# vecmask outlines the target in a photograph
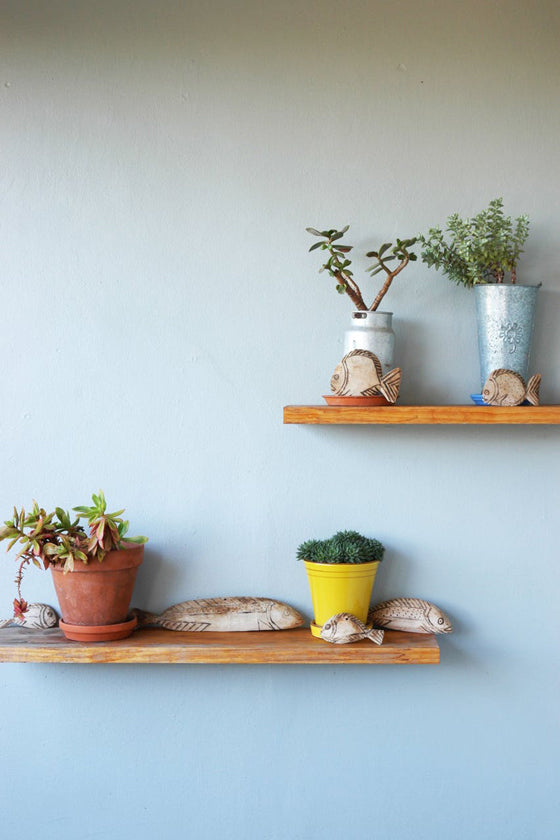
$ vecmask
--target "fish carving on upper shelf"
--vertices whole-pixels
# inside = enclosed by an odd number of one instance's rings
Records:
[[[367,620],[374,626],[390,629],[416,633],[437,634],[452,632],[453,628],[449,619],[443,611],[433,603],[421,599],[403,597],[385,601],[374,606],[369,610]]]
[[[375,629],[366,625],[354,615],[347,613],[341,613],[333,616],[323,625],[320,634],[322,639],[333,644],[348,644],[360,641],[364,639],[368,639],[374,643],[379,645],[383,642],[384,632],[382,629]]]
[[[383,376],[381,363],[376,355],[369,351],[361,349],[355,349],[346,354],[336,368],[332,376],[330,384],[331,390],[338,396],[344,397],[351,396],[368,396],[381,395],[390,403],[395,403],[397,399],[401,382],[402,372],[400,368],[395,368]]]
[[[503,369],[496,369],[491,372],[482,391],[482,399],[485,404],[495,406],[515,406],[520,405],[526,400],[532,405],[539,406],[539,391],[542,378],[540,374],[533,375],[526,384],[522,376],[514,371]]]
[[[21,618],[11,618],[0,621],[0,628],[11,626],[15,626],[30,629],[49,629],[57,626],[59,621],[59,617],[57,613],[51,606],[41,603],[32,603],[27,605],[26,610]]]
[[[132,610],[138,620],[138,627],[156,626],[171,630],[182,631],[210,631],[221,632],[283,630],[296,628],[304,624],[304,617],[290,605],[272,599],[256,597],[244,596],[240,597],[223,597],[185,601],[167,608],[164,612],[158,615],[137,609]]]

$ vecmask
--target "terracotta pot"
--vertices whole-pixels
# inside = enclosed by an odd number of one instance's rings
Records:
[[[113,625],[126,621],[138,567],[143,561],[144,545],[131,545],[125,548],[108,552],[101,563],[96,560],[85,564],[80,562],[76,563],[74,571],[64,574],[61,567],[51,567],[54,584],[64,622],[73,625]]]

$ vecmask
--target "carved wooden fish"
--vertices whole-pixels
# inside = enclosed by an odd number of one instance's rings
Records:
[[[48,629],[58,625],[59,617],[55,610],[50,605],[39,603],[31,603],[28,607],[22,618],[12,618],[0,621],[0,628],[10,626],[16,626],[31,629]]]
[[[330,618],[323,626],[321,630],[321,638],[328,642],[335,644],[347,644],[356,642],[364,639],[368,639],[374,643],[379,645],[383,642],[384,631],[379,629],[373,629],[367,626],[359,618],[347,613],[340,613]]]
[[[402,372],[400,368],[393,369],[383,377],[381,364],[377,356],[369,351],[361,349],[355,349],[346,354],[336,368],[332,376],[330,384],[331,390],[338,396],[371,396],[380,394],[390,403],[396,402],[398,395],[402,376]]]
[[[186,601],[170,607],[159,615],[138,610],[132,610],[137,617],[139,626],[157,626],[172,630],[183,631],[210,631],[221,632],[279,630],[291,629],[300,626],[305,622],[303,616],[289,605],[268,598],[248,597],[221,597],[223,598],[200,599]]]
[[[516,372],[505,369],[496,369],[490,373],[482,392],[482,399],[487,405],[502,406],[513,406],[520,405],[526,400],[533,405],[539,405],[539,392],[542,375],[536,374],[531,377],[526,385],[524,379]]]
[[[424,600],[415,598],[396,598],[376,605],[369,610],[367,619],[372,625],[385,628],[416,633],[450,633],[453,629],[451,622],[442,610],[434,604]]]

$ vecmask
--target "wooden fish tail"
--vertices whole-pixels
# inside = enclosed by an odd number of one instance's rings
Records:
[[[388,373],[381,381],[378,387],[379,391],[385,398],[391,404],[395,403],[398,397],[402,376],[402,368],[395,368]]]
[[[138,623],[138,627],[151,626],[161,626],[160,617],[156,614],[151,613],[140,609],[135,608],[130,612],[136,616]]]
[[[527,386],[526,399],[531,405],[538,406],[540,402],[540,397],[539,395],[542,376],[540,374],[536,374],[530,378]]]
[[[373,628],[368,632],[367,638],[377,645],[381,645],[383,641],[384,635],[384,629],[379,629]]]
[[[0,621],[0,629],[9,626],[13,623],[14,619],[10,618],[5,620]]]

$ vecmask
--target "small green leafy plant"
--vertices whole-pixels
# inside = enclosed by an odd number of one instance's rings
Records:
[[[383,560],[385,548],[378,540],[362,536],[356,531],[349,530],[347,531],[340,531],[330,538],[323,540],[309,540],[301,544],[297,550],[297,559],[315,563],[338,564],[360,564]]]
[[[14,507],[12,519],[6,520],[0,531],[0,541],[8,540],[7,552],[19,543],[21,547],[16,555],[18,569],[15,581],[17,588],[17,597],[14,601],[14,617],[22,617],[28,606],[21,594],[21,586],[24,570],[31,563],[38,567],[46,569],[50,566],[62,566],[65,573],[73,570],[77,562],[87,563],[91,560],[102,562],[107,552],[124,547],[127,543],[142,544],[148,541],[146,537],[126,537],[129,523],[121,517],[124,509],[109,514],[106,510],[106,502],[103,490],[92,496],[92,505],[72,508],[78,515],[74,520],[67,511],[59,507],[49,514],[34,501],[30,512]],[[88,532],[80,523],[81,518],[87,520]]]
[[[385,282],[370,307],[367,306],[358,285],[354,279],[350,260],[347,256],[354,246],[340,243],[349,228],[348,224],[341,230],[334,229],[319,231],[313,228],[306,228],[307,232],[321,239],[310,247],[309,251],[320,249],[328,252],[328,258],[319,271],[326,271],[336,280],[336,288],[339,293],[348,295],[357,310],[366,311],[376,311],[394,279],[406,266],[411,261],[415,261],[418,257],[410,250],[416,242],[417,238],[397,239],[395,246],[391,242],[382,244],[379,249],[367,252],[366,256],[376,261],[366,270],[372,277],[383,271],[386,275]],[[398,264],[392,270],[388,264],[398,259]]]
[[[462,219],[456,212],[447,219],[446,237],[439,227],[430,228],[427,236],[419,235],[418,240],[422,245],[421,258],[428,266],[439,269],[455,283],[471,288],[476,284],[503,283],[508,273],[514,285],[517,278],[517,264],[529,232],[529,219],[527,215],[521,215],[515,220],[504,215],[502,197],[490,201],[489,207],[472,218]]]

